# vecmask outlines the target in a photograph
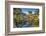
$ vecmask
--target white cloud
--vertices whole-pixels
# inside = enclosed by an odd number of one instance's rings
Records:
[[[34,10],[32,13],[33,14],[35,14]]]
[[[22,13],[28,14],[28,12],[24,12]]]

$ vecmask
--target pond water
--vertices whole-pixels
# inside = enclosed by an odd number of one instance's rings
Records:
[[[21,24],[16,24],[16,27],[19,28],[27,27],[31,27],[33,25],[28,23],[29,22],[25,22]]]

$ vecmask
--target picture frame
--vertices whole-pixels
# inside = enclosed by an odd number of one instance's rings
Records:
[[[6,35],[5,33],[6,36],[11,35],[16,35],[27,34],[31,34],[44,33],[45,31],[45,3],[40,3],[30,2],[26,2],[14,1],[6,1],[5,4],[5,31]],[[17,8],[15,7],[20,8],[29,8],[27,9],[32,8],[38,9],[37,8],[40,10],[40,14],[39,12],[40,16],[40,23],[37,29],[37,27],[33,28],[35,27],[30,28],[26,27],[28,28],[23,27],[25,28],[14,28],[16,29],[12,28],[13,26],[13,8]],[[40,29],[39,27],[40,25]],[[12,13],[11,14],[11,12],[12,12]],[[14,29],[14,30],[13,31],[13,29]]]

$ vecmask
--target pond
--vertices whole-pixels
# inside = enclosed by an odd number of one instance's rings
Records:
[[[29,22],[25,22],[21,24],[16,24],[16,27],[19,28],[28,27],[32,27],[32,24],[28,23]]]

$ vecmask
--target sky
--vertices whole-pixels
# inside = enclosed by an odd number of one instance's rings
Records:
[[[32,11],[32,14],[36,13],[34,12],[40,9],[30,8],[21,8],[23,13],[29,14],[28,13],[28,11]]]

